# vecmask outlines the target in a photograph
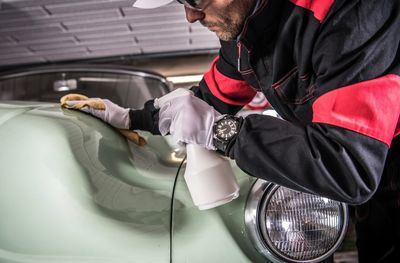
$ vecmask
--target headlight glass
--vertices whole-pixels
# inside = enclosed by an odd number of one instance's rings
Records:
[[[266,187],[266,182],[261,180],[258,184],[264,184],[259,193],[254,196],[250,196],[249,200],[254,204],[252,209],[248,200],[248,205],[246,213],[247,218],[251,212],[248,209],[252,210],[254,220],[246,220],[247,227],[252,229],[253,235],[261,245],[262,253],[284,261],[295,262],[317,262],[327,257],[333,253],[342,241],[346,230],[348,217],[347,212],[347,207],[342,203],[318,196],[295,191],[287,188],[270,184]],[[255,210],[254,206],[258,198],[258,203]],[[257,225],[254,226],[248,225],[252,223]]]

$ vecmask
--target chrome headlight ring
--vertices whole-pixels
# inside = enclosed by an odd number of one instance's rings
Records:
[[[310,263],[319,262],[330,256],[339,247],[345,236],[348,223],[348,208],[345,204],[322,197],[296,191],[259,179],[254,184],[247,200],[245,214],[246,229],[254,245],[259,252],[273,262],[305,262]]]

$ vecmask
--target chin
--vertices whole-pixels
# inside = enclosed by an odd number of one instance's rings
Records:
[[[220,33],[222,32],[215,32],[218,38],[223,41],[230,41],[236,39],[234,38],[236,37],[231,34],[224,32]]]

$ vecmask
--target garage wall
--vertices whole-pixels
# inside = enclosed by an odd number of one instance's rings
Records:
[[[133,56],[137,57],[161,54],[189,54],[218,49],[219,43],[215,35],[197,23],[192,25],[186,22],[182,5],[175,3],[157,9],[147,10],[142,10],[131,7],[134,1],[129,0],[3,0],[0,9],[0,67],[29,64],[95,59],[107,57],[120,57]]]

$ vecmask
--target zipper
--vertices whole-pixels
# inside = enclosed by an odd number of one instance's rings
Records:
[[[241,53],[242,45],[240,41],[238,42],[237,43],[238,53],[237,66],[238,72],[241,72]]]

